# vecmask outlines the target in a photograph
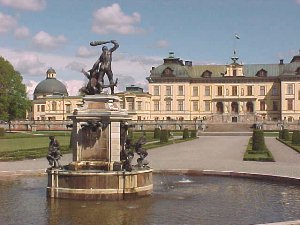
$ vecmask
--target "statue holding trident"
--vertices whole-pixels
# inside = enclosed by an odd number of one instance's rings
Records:
[[[102,52],[99,58],[94,64],[91,70],[89,70],[89,73],[83,70],[82,71],[86,76],[89,80],[89,82],[87,86],[83,91],[87,94],[98,94],[102,92],[103,88],[105,88],[110,87],[111,91],[111,94],[114,94],[114,88],[117,84],[117,78],[115,82],[114,83],[113,77],[113,73],[111,68],[112,56],[112,52],[116,50],[119,46],[119,44],[114,40],[110,40],[112,41],[94,41],[90,42],[91,47],[92,46],[96,46],[111,43],[114,45],[112,48],[108,49],[107,45],[102,47]],[[104,85],[104,75],[106,74],[109,80],[109,85]]]

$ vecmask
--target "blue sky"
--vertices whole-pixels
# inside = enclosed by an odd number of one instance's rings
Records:
[[[113,55],[113,69],[115,77],[119,78],[118,90],[123,91],[125,86],[134,84],[147,88],[145,77],[149,76],[149,72],[152,66],[157,66],[162,63],[162,59],[167,56],[169,51],[175,52],[175,56],[187,60],[192,60],[194,64],[228,64],[234,48],[236,48],[241,62],[245,64],[260,63],[278,63],[280,58],[287,62],[300,50],[300,32],[299,28],[300,14],[300,0],[166,0],[162,1],[154,0],[123,0],[119,1],[95,0],[0,0],[0,55],[11,62],[16,69],[21,72],[30,95],[38,83],[45,78],[45,72],[51,66],[57,71],[57,78],[65,83],[71,95],[75,95],[86,80],[80,72],[82,68],[89,70],[99,55],[101,47],[89,47],[89,41],[100,40],[117,40],[121,46]],[[239,35],[239,40],[234,38],[235,33]]]

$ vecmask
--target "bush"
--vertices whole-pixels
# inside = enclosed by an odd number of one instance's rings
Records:
[[[283,129],[282,132],[282,139],[286,140],[286,141],[290,140],[289,135],[289,130],[287,129]]]
[[[188,139],[189,137],[189,132],[188,128],[185,128],[183,131],[183,139]]]
[[[161,129],[159,128],[155,128],[154,131],[154,137],[152,138],[156,139],[160,139],[161,133]]]
[[[293,131],[292,138],[292,144],[296,145],[300,145],[300,131]]]
[[[5,132],[5,129],[1,127],[0,130],[0,136],[4,136]]]
[[[279,139],[283,139],[283,130],[280,130],[279,133]]]
[[[132,139],[133,139],[133,130],[132,129],[128,129],[128,137]]]
[[[191,138],[196,138],[197,136],[197,131],[196,130],[192,130],[191,133]]]
[[[253,131],[252,144],[252,150],[255,151],[262,151],[266,150],[266,148],[264,140],[264,134],[263,130],[255,130]]]
[[[160,135],[160,142],[162,143],[164,143],[168,142],[169,135],[169,131],[167,130],[161,130]]]

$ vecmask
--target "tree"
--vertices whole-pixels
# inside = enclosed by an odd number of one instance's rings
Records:
[[[26,86],[22,83],[23,79],[21,75],[18,71],[15,71],[13,66],[6,60],[2,57],[0,57],[0,120],[11,121],[17,119],[24,119],[26,115],[26,110],[30,109],[30,102],[27,96],[26,90]]]

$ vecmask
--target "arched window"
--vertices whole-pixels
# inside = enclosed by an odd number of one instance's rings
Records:
[[[258,77],[267,77],[267,71],[263,69],[262,69],[260,70],[256,73],[257,78]]]
[[[253,113],[253,103],[251,102],[247,102],[246,105],[246,109],[248,113]]]
[[[201,76],[204,78],[208,78],[211,77],[212,73],[211,71],[207,70],[203,72]]]
[[[238,103],[236,102],[232,102],[231,105],[231,112],[234,113],[238,113]]]
[[[216,103],[217,113],[221,113],[220,114],[224,112],[223,103],[222,102],[218,102]]]

